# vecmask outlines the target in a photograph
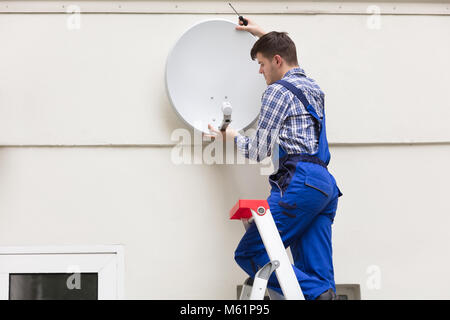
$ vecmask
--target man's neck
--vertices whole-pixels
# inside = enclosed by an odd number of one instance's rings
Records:
[[[280,79],[282,79],[286,74],[288,72],[292,69],[294,68],[298,68],[299,66],[297,65],[295,66],[286,66],[281,73],[282,75]]]

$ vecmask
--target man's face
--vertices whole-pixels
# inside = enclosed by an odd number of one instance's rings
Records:
[[[257,52],[256,57],[257,60],[260,65],[259,73],[263,74],[264,77],[266,81],[267,85],[269,85],[281,79],[279,75],[280,71],[280,65],[281,59],[282,58],[277,55],[276,55],[270,60],[264,57],[261,53]],[[276,58],[279,57],[278,59]]]

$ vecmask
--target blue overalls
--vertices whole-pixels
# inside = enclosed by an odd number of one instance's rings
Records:
[[[317,121],[321,125],[318,150],[314,155],[302,154],[288,154],[279,146],[279,169],[269,177],[269,182],[272,188],[270,195],[267,199],[273,217],[285,247],[290,247],[294,262],[293,268],[306,300],[313,300],[321,294],[331,288],[335,291],[334,273],[332,259],[331,227],[337,210],[338,198],[342,195],[332,174],[326,169],[330,159],[325,123],[325,111],[322,121],[300,89],[288,82],[281,79],[276,82],[284,86],[289,90],[306,106],[308,111]],[[255,224],[252,224],[241,240],[235,252],[235,259],[242,269],[248,273],[253,278],[257,271],[269,261],[267,253]],[[274,272],[269,279],[268,287],[282,294]]]

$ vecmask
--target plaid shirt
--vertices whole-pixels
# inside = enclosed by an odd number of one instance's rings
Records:
[[[267,87],[262,96],[262,104],[255,135],[251,137],[241,135],[235,136],[235,141],[240,152],[247,158],[258,161],[258,162],[271,155],[271,150],[275,141],[289,154],[296,154],[303,153],[312,154],[316,152],[318,148],[319,132],[319,126],[313,117],[296,96],[283,86],[277,83],[273,83]],[[287,81],[300,88],[321,119],[323,118],[324,100],[324,94],[313,79],[306,77],[305,71],[298,66],[289,70],[282,79]]]

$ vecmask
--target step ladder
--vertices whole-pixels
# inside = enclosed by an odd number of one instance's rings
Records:
[[[275,272],[283,294],[282,296],[274,290],[268,289],[270,299],[278,300],[282,299],[293,300],[304,300],[303,294],[282,241],[275,223],[271,214],[269,206],[266,200],[248,200],[240,199],[230,211],[230,219],[234,221],[238,219],[242,221],[246,230],[250,227],[252,223],[255,223],[264,245],[270,260],[266,265],[259,269],[254,278],[248,278],[243,285],[240,297],[240,300],[263,300],[267,286],[268,280],[272,273]]]

